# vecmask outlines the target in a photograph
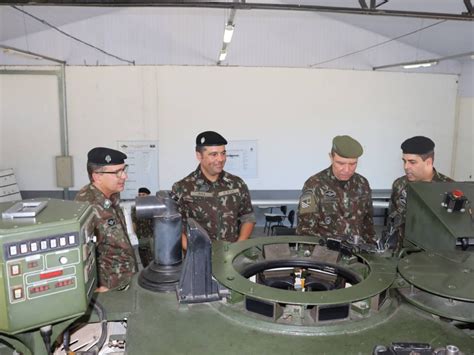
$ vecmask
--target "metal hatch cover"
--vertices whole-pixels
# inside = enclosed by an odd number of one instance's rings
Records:
[[[474,255],[470,253],[456,252],[445,253],[445,256],[429,252],[418,252],[410,255],[399,261],[398,268],[399,272],[405,280],[416,287],[439,296],[469,302],[474,302]]]
[[[282,236],[269,238],[257,238],[233,244],[215,242],[213,246],[212,261],[214,275],[218,281],[228,288],[244,295],[249,295],[257,299],[268,301],[303,305],[308,304],[329,305],[339,303],[350,302],[365,299],[380,293],[389,288],[395,278],[396,272],[396,264],[393,259],[378,257],[374,255],[368,255],[360,256],[370,268],[369,276],[359,283],[349,288],[328,291],[314,292],[290,292],[253,283],[239,273],[234,267],[233,262],[236,257],[253,247],[261,247],[267,244],[301,243],[318,244],[317,238],[309,237]]]
[[[443,256],[427,252],[421,252],[404,257],[398,264],[399,273],[409,285],[400,280],[398,290],[405,299],[417,307],[431,313],[448,319],[452,319],[464,322],[474,322],[474,281],[474,258],[471,253],[453,252],[447,253]]]

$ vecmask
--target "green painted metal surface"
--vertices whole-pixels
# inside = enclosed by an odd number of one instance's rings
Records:
[[[444,201],[445,193],[457,189],[463,191],[465,196],[474,204],[474,184],[470,183],[426,183],[420,182],[408,184],[406,227],[405,232],[407,240],[426,250],[431,250],[440,252],[456,250],[456,242],[458,238],[469,237],[474,238],[474,224],[468,212],[455,212],[449,213],[446,208],[440,205]]]
[[[368,277],[361,282],[349,288],[317,292],[289,292],[285,290],[277,289],[254,283],[242,276],[235,268],[233,262],[236,257],[252,248],[262,249],[265,244],[286,244],[294,242],[317,245],[318,239],[311,237],[300,237],[296,240],[294,235],[268,238],[257,238],[242,242],[230,244],[222,242],[218,242],[213,245],[212,261],[214,275],[218,281],[228,288],[240,293],[251,296],[258,299],[291,304],[312,304],[325,305],[349,302],[368,298],[380,293],[391,285],[396,275],[396,260],[387,258],[378,257],[368,254],[360,255],[369,266],[370,270]],[[351,265],[343,265],[349,269]],[[306,260],[300,256],[299,260]]]
[[[458,252],[456,260],[453,260],[453,252],[450,259],[433,253],[419,252],[408,256],[400,260],[398,268],[401,275],[411,284],[423,290],[443,297],[470,302],[474,302],[474,254],[462,252]]]
[[[350,286],[329,291],[305,292],[279,289],[252,282],[240,274],[246,267],[266,260],[265,247],[269,245],[304,245],[314,247],[319,239],[312,237],[287,236],[255,239],[232,244],[218,242],[213,245],[212,256],[213,276],[230,290],[229,297],[220,301],[194,304],[180,304],[175,293],[155,293],[137,286],[137,274],[128,290],[95,295],[104,307],[109,320],[127,320],[126,354],[305,354],[371,354],[376,345],[389,345],[393,342],[426,342],[434,348],[456,345],[465,354],[474,354],[474,308],[473,261],[471,252],[455,252],[457,238],[471,232],[471,225],[465,225],[467,214],[448,214],[440,205],[444,192],[459,185],[417,184],[411,198],[419,213],[408,212],[411,219],[410,240],[427,251],[405,255],[401,260],[376,253],[363,253],[327,261],[327,265],[339,267],[359,276],[361,281]],[[323,307],[342,305],[350,308],[349,316],[327,321],[312,316]],[[268,316],[247,310],[245,302],[249,299],[265,301],[284,311]],[[33,344],[24,349],[40,355],[44,353],[38,332],[26,332],[16,337],[26,344]],[[316,256],[298,249],[292,254],[283,249],[285,259],[304,261]],[[471,331],[465,331],[455,326],[456,322],[441,320],[440,317],[471,323]],[[0,230],[6,235],[17,232],[18,227],[8,226]],[[84,321],[95,322],[98,318],[93,314],[82,317]],[[69,320],[55,325],[55,337]],[[7,284],[0,279],[0,291],[7,292]],[[0,296],[0,308],[11,306]],[[471,194],[473,185],[463,186],[462,190]],[[29,235],[37,235],[37,228],[32,228]],[[67,222],[58,220],[57,229]],[[59,211],[53,216],[62,216],[63,211]],[[0,244],[7,239],[0,236]],[[290,322],[286,317],[297,318]]]
[[[93,246],[85,240],[91,237],[88,229],[92,211],[88,204],[69,201],[40,199],[25,201],[21,203],[47,201],[46,207],[35,218],[0,218],[0,338],[7,342],[14,337],[21,340],[33,354],[45,350],[41,339],[35,330],[44,325],[53,325],[53,336],[59,335],[66,325],[86,312],[95,286],[95,258]],[[9,210],[15,203],[0,203],[0,213]]]
[[[396,341],[428,342],[437,347],[455,344],[466,354],[474,354],[474,339],[450,324],[439,320],[407,304],[401,305],[388,315],[382,314],[378,320],[367,320],[344,327],[341,321],[315,327],[302,332],[301,327],[276,327],[270,322],[257,319],[253,315],[237,312],[234,305],[226,304],[225,301],[190,305],[178,305],[175,293],[155,293],[139,288],[135,282],[129,291],[99,299],[107,309],[114,309],[114,314],[118,314],[117,303],[123,306],[123,315],[128,314],[127,354],[137,355],[152,354],[302,354],[371,354],[375,345],[382,344],[386,345]]]

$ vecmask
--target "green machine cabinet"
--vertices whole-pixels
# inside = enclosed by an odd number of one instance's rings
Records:
[[[444,318],[474,324],[474,217],[472,213],[472,204],[474,200],[474,183],[465,182],[435,183],[421,183],[408,184],[405,247],[411,243],[416,247],[415,251],[402,258],[398,265],[398,270],[404,281],[399,288],[400,294],[409,302],[419,308]],[[457,208],[450,208],[458,204]]]
[[[0,203],[0,210],[2,217],[0,221],[0,334],[10,336],[37,329],[45,325],[49,325],[78,317],[86,312],[96,284],[96,275],[95,252],[91,227],[92,209],[85,203],[48,199],[38,199],[18,202]]]
[[[474,249],[474,217],[471,215],[474,201],[474,183],[462,182],[455,182],[447,183],[439,182],[427,183],[420,182],[408,184],[406,225],[405,234],[408,241],[425,250],[438,251],[444,251],[469,250]],[[447,207],[442,206],[448,193],[455,190],[462,191],[463,195],[467,200],[466,206],[463,211],[459,211],[451,212]],[[471,207],[471,213],[468,211]]]

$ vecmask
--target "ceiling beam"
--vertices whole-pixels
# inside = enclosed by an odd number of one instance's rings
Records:
[[[364,0],[358,1],[362,8],[356,7],[341,7],[272,3],[225,2],[217,1],[183,0],[176,1],[170,0],[12,0],[0,0],[0,5],[26,5],[39,6],[44,5],[67,6],[119,7],[162,7],[213,8],[243,10],[279,10],[292,11],[337,13],[350,14],[420,18],[429,19],[461,20],[466,21],[473,21],[474,17],[472,12],[463,13],[459,14],[455,13],[446,13],[424,12],[392,10],[379,10],[375,8],[363,8],[363,4],[367,5]],[[471,4],[470,0],[463,0],[468,9]],[[371,6],[375,3],[371,0]]]
[[[471,0],[463,0],[466,8],[468,12],[468,13],[472,15],[473,13],[473,6],[471,2]]]

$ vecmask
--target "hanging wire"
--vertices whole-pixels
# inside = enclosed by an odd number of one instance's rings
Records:
[[[29,47],[28,34],[26,22],[26,17],[24,13],[23,16],[22,14],[24,28],[25,34],[26,47],[29,52],[30,49]]]
[[[106,55],[114,58],[120,61],[129,63],[130,64],[135,65],[135,60],[130,60],[122,58],[106,51],[96,46],[82,40],[76,37],[71,35],[55,26],[51,24],[45,20],[38,17],[12,4],[11,7],[24,14],[57,31],[65,36],[94,49]]]
[[[356,54],[381,46],[391,42],[402,38],[419,32],[424,30],[438,25],[447,21],[448,20],[442,20],[427,26],[418,29],[407,33],[396,37],[367,47],[362,49],[345,54],[334,58],[330,59],[314,64],[310,65],[310,67],[314,67],[334,61],[343,58]]]
[[[419,58],[419,52],[420,44],[422,33],[422,31],[419,31],[418,33],[416,47],[416,53],[415,60],[418,60]],[[420,27],[421,29],[424,25],[424,19],[420,19]]]

